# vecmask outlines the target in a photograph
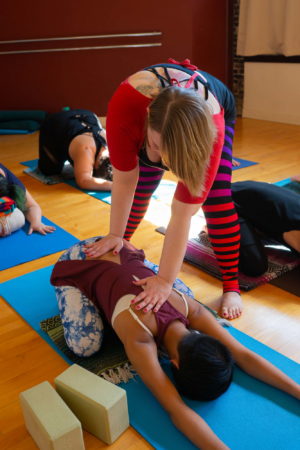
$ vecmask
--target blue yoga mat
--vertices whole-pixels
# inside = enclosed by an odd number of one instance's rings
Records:
[[[47,255],[52,254],[65,249],[73,245],[80,240],[78,239],[43,216],[42,220],[44,224],[53,226],[57,229],[52,233],[46,235],[42,235],[35,232],[28,236],[29,225],[27,221],[24,226],[24,227],[8,236],[0,238],[0,270],[4,270],[17,265],[43,257]]]
[[[300,450],[300,402],[284,393],[248,376],[240,370],[236,368],[233,382],[228,391],[217,400],[209,402],[187,401],[190,406],[201,415],[219,437],[233,450],[251,450],[255,449],[272,450]],[[122,386],[127,392],[131,425],[156,449],[172,450],[176,449],[187,450],[195,448],[172,424],[167,414],[138,377]],[[0,284],[0,295],[69,363],[65,356],[55,346],[45,333],[40,330],[38,323],[42,320],[58,314],[58,310],[53,287],[48,283],[53,266],[50,266]],[[229,331],[241,342],[273,363],[295,380],[300,381],[300,365],[241,332],[231,327]],[[170,371],[168,363],[164,363],[164,367],[169,375]]]
[[[234,166],[233,165],[232,170],[236,170],[258,164],[259,163],[248,160],[235,157],[232,158],[241,164],[238,166]]]

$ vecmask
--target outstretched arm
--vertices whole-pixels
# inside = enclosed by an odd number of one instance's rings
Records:
[[[145,341],[137,341],[125,343],[125,349],[128,357],[143,381],[170,415],[175,426],[200,449],[205,450],[229,449],[214,433],[202,418],[184,403],[176,389],[162,369],[158,361],[156,344],[151,337],[145,337]]]
[[[191,315],[190,322],[191,328],[201,331],[217,339],[222,343],[230,350],[237,365],[247,373],[252,376],[293,396],[300,400],[300,385],[294,381],[275,366],[259,355],[244,346],[227,332],[204,307],[201,306],[197,308],[195,313]]]

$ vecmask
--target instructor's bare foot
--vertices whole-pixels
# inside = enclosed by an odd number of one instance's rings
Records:
[[[242,311],[242,302],[241,297],[238,293],[234,292],[227,292],[226,294],[225,292],[221,298],[220,314],[223,318],[231,320],[237,318],[241,315]]]

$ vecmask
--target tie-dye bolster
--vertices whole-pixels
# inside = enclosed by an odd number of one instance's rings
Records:
[[[101,346],[103,337],[103,322],[98,309],[78,288],[68,286],[55,287],[57,300],[63,326],[65,339],[68,346],[75,354],[81,357],[86,357],[90,356],[99,350]],[[85,254],[83,250],[84,245],[93,242],[98,238],[91,238],[76,244],[63,253],[58,261],[69,260],[80,260],[85,259]]]

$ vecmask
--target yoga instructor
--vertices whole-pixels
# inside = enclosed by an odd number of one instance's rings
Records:
[[[172,204],[172,214],[165,236],[158,274],[135,282],[136,285],[142,285],[144,289],[133,301],[138,309],[158,311],[170,294],[172,285],[181,267],[186,248],[191,218],[202,205],[206,218],[208,231],[223,277],[223,290],[220,314],[232,320],[240,315],[242,307],[237,276],[239,252],[239,224],[231,197],[232,141],[234,132],[235,104],[233,95],[225,85],[211,75],[199,70],[187,60],[180,62],[171,59],[165,64],[158,64],[137,72],[121,83],[109,103],[107,121],[107,137],[114,178],[112,197],[110,232],[103,240],[86,247],[87,257],[97,257],[112,249],[117,254],[131,237],[145,214],[152,194],[166,170],[170,170],[179,180]]]

